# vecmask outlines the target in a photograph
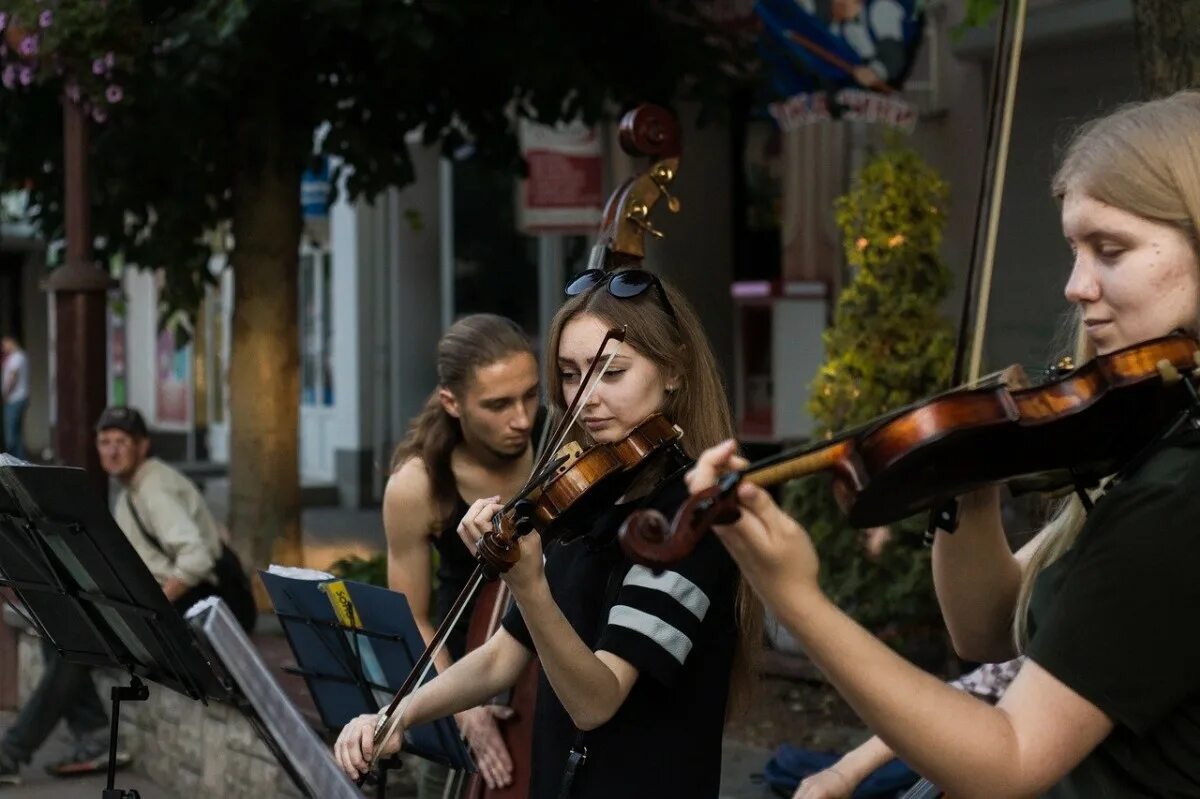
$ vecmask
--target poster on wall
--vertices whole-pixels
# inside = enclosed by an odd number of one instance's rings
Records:
[[[600,140],[595,129],[580,122],[562,123],[552,127],[523,120],[519,130],[521,152],[528,165],[528,177],[518,184],[517,225],[522,233],[533,235],[542,233],[587,234],[594,232],[601,219],[603,196],[603,160]]]
[[[762,24],[758,48],[765,65],[772,94],[779,99],[768,106],[768,111],[783,130],[793,130],[812,123],[837,118],[876,122],[911,131],[917,120],[916,108],[897,95],[912,69],[924,26],[924,0],[758,0],[754,10]]]
[[[127,385],[126,322],[124,308],[115,308],[110,305],[109,311],[108,364],[108,376],[109,380],[108,405],[128,405]]]
[[[155,415],[156,427],[186,427],[190,422],[190,410],[189,395],[192,348],[190,343],[181,347],[177,345],[173,329],[169,326],[158,332],[155,360]]]

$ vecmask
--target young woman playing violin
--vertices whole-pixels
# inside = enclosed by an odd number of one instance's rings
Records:
[[[953,797],[1103,797],[1200,796],[1200,642],[1191,619],[1200,602],[1200,435],[1192,423],[1175,433],[1114,482],[1085,515],[1081,500],[1072,501],[1034,540],[1013,555],[1004,542],[996,490],[982,490],[964,498],[957,532],[938,533],[933,551],[936,589],[955,647],[967,659],[999,662],[1023,651],[1028,661],[995,708],[955,690],[904,661],[833,606],[817,586],[818,560],[807,533],[760,489],[744,481],[738,490],[741,520],[714,529],[755,589],[870,727],[909,764]],[[1100,355],[1181,329],[1195,333],[1200,319],[1200,93],[1188,92],[1122,109],[1081,129],[1053,181],[1074,263],[1064,293],[1079,311],[1089,350]],[[730,441],[704,452],[687,481],[695,493],[740,463]]]
[[[605,355],[615,353],[596,388],[584,404],[575,433],[581,442],[619,442],[650,415],[660,413],[683,430],[681,450],[657,470],[664,480],[644,497],[625,496],[572,528],[580,534],[569,541],[554,539],[544,545],[536,531],[520,538],[520,560],[503,575],[517,604],[494,637],[415,692],[402,712],[404,728],[475,706],[509,686],[529,659],[539,657],[542,669],[535,718],[531,797],[557,797],[568,779],[570,797],[654,796],[717,797],[719,786],[722,733],[739,640],[757,643],[759,624],[738,622],[736,566],[714,538],[687,557],[659,574],[625,560],[615,538],[622,521],[635,507],[676,507],[687,495],[679,476],[695,454],[731,435],[730,412],[702,326],[683,295],[643,270],[585,272],[567,289],[571,296],[554,318],[548,337],[548,393],[560,412],[569,405],[609,328],[626,328],[625,342],[609,341]],[[334,748],[337,761],[353,777],[367,769],[377,717],[369,714],[348,724]],[[477,501],[463,518],[460,533],[471,548],[490,530],[499,497]],[[746,608],[746,620],[760,619],[760,609]],[[386,745],[386,753],[399,748],[396,735]]]

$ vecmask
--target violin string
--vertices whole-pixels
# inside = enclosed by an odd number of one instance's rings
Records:
[[[743,475],[755,474],[783,463],[833,445],[847,438],[862,434],[903,414],[928,404],[931,400],[965,391],[980,390],[1001,382],[1006,371],[1003,370],[980,378],[974,383],[957,387],[933,396],[920,399],[856,426],[846,428],[827,438],[785,451],[752,464],[743,471]],[[1027,374],[1043,377],[1060,377],[1065,371],[1056,367],[1022,367]]]

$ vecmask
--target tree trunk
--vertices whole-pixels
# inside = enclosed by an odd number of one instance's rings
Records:
[[[1163,96],[1181,89],[1200,87],[1200,0],[1133,0],[1140,76],[1144,96],[1148,98]]]
[[[298,445],[299,401],[298,251],[302,225],[300,202],[301,163],[290,156],[287,138],[291,134],[284,121],[277,94],[272,95],[268,83],[258,95],[251,116],[240,123],[234,145],[239,150],[233,188],[233,227],[235,247],[231,258],[235,283],[229,384],[231,437],[229,525],[246,567],[266,565],[270,560],[302,566]]]

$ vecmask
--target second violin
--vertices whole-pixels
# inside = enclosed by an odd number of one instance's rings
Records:
[[[1167,427],[1195,396],[1189,377],[1200,368],[1200,345],[1189,335],[1177,334],[1134,345],[1094,359],[1077,369],[1037,387],[1003,384],[952,391],[887,415],[810,448],[785,453],[725,476],[717,485],[687,500],[670,523],[662,516],[644,512],[630,517],[620,535],[628,556],[657,566],[685,556],[712,525],[737,519],[736,486],[744,479],[764,487],[819,472],[830,472],[842,487],[843,507],[851,523],[862,528],[895,522],[981,486],[1018,480],[1041,491],[1092,486],[1133,457]]]

